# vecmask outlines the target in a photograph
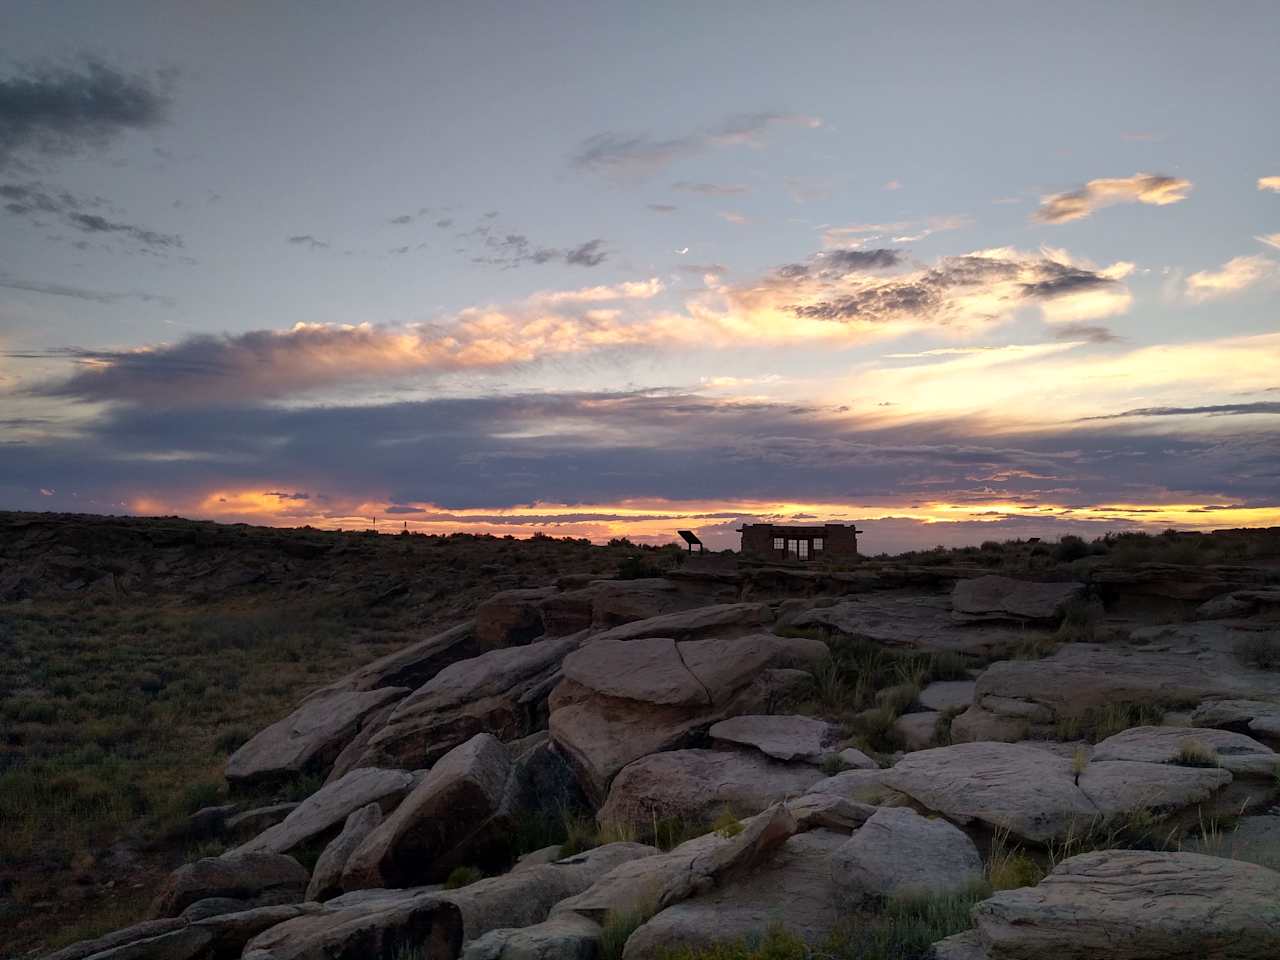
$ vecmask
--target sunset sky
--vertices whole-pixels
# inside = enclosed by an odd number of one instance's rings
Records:
[[[1107,530],[1280,525],[1280,5],[1268,2],[1184,3],[481,3],[5,3],[0,43],[0,509],[162,514],[288,525],[563,535],[665,541],[688,526],[721,548],[744,519],[858,520],[864,553]]]

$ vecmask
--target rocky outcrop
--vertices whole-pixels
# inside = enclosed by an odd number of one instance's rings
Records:
[[[326,845],[314,867],[306,893],[306,900],[320,902],[342,895],[342,874],[351,855],[383,820],[383,811],[378,803],[372,802],[349,814],[340,833]]]
[[[951,600],[953,615],[958,619],[969,621],[982,620],[1052,621],[1060,619],[1067,603],[1084,595],[1084,584],[1072,582],[1052,582],[1048,583],[1019,580],[997,575],[987,575],[958,581],[953,589]]]
[[[760,712],[777,688],[773,667],[813,666],[828,657],[826,645],[818,641],[755,634],[741,637],[683,641],[666,638],[591,642],[564,660],[565,681],[551,697],[550,729],[553,740],[577,771],[583,786],[596,802],[602,802],[612,777],[629,762],[649,754],[681,746],[693,733],[731,715]]]
[[[349,856],[343,872],[343,887],[348,891],[374,887],[399,887],[443,881],[454,867],[464,864],[483,866],[501,860],[512,815],[512,765],[505,746],[491,735],[482,732],[445,755],[402,802]]]
[[[905,895],[950,895],[965,892],[982,878],[982,861],[973,842],[963,831],[942,819],[928,819],[907,808],[885,807],[880,809],[832,854],[831,871],[837,885],[848,902]]]
[[[407,688],[389,687],[365,691],[353,690],[336,690],[305,700],[293,713],[258,733],[229,757],[225,773],[228,781],[239,782],[275,779],[312,771],[325,773],[340,752],[357,733],[364,718],[387,703],[400,699],[410,692]]]
[[[915,751],[929,748],[937,743],[938,724],[943,714],[937,711],[906,713],[894,720],[891,729],[892,735],[901,748],[907,751]]]
[[[480,654],[483,650],[476,638],[473,621],[467,621],[383,657],[359,668],[341,679],[317,692],[311,697],[325,696],[336,691],[367,691],[391,687],[417,688],[451,663]]]
[[[628,765],[614,778],[606,801],[597,815],[601,823],[642,825],[671,816],[708,824],[726,809],[736,816],[755,814],[784,799],[802,794],[824,777],[814,766],[782,764],[755,752],[692,749],[651,754]]]
[[[152,906],[152,914],[156,917],[175,917],[195,902],[209,898],[230,898],[258,905],[272,905],[301,901],[308,882],[308,872],[294,858],[272,853],[250,853],[217,858],[203,858],[178,868],[166,879]]]
[[[880,803],[892,790],[886,781],[890,771],[876,768],[848,770],[818,781],[809,788],[808,794],[828,794],[861,803]]]
[[[871,596],[856,597],[836,603],[813,607],[789,614],[783,619],[787,625],[799,628],[815,627],[893,647],[956,652],[984,656],[1005,655],[1026,643],[1050,634],[1032,627],[995,624],[969,625],[957,622],[952,618],[950,601],[944,596]]]
[[[711,738],[724,744],[754,748],[768,757],[785,762],[821,763],[832,752],[842,733],[835,725],[809,717],[799,716],[746,715],[723,720],[711,726],[708,732]]]
[[[554,587],[502,591],[480,604],[476,611],[475,636],[481,648],[487,650],[525,644],[543,635],[545,630],[542,614],[542,603],[558,593]]]
[[[976,682],[972,680],[933,681],[924,687],[918,697],[919,704],[926,709],[932,711],[961,711],[973,704],[976,690]]]
[[[1269,960],[1280,954],[1280,874],[1256,865],[1194,854],[1109,850],[1072,857],[1059,865],[1038,885],[1000,892],[974,907],[977,936],[989,957],[1013,960],[1038,960],[1048,956],[1063,960],[1198,960],[1211,957],[1227,960]]]
[[[650,637],[663,637],[681,640],[696,639],[714,635],[729,636],[735,633],[757,632],[757,628],[772,621],[773,615],[768,603],[736,603],[703,606],[635,621],[612,628],[593,636],[592,641],[632,640]]]
[[[627,623],[648,619],[664,614],[701,606],[707,603],[706,594],[691,593],[665,577],[630,580],[600,580],[580,589],[562,592],[550,597],[542,603],[542,613],[547,635],[562,636],[585,630],[601,631]]]
[[[825,829],[817,829],[791,837],[753,871],[666,908],[640,926],[627,941],[623,960],[654,960],[671,950],[694,950],[759,935],[775,923],[814,946],[831,933],[847,910],[832,875],[832,856],[848,840],[847,834]]]
[[[1280,755],[1248,736],[1218,729],[1159,726],[1142,726],[1125,730],[1098,743],[1092,754],[1092,761],[1120,760],[1195,766],[1215,766],[1231,772],[1235,777],[1254,777],[1273,781],[1280,772]]]
[[[327,784],[298,805],[284,820],[224,856],[253,852],[285,853],[312,839],[336,829],[350,814],[369,803],[375,803],[385,812],[391,811],[412,788],[416,781],[414,774],[405,771],[359,768],[336,781]]]
[[[1048,843],[1116,815],[1135,810],[1176,811],[1207,801],[1233,780],[1226,770],[1177,767],[1155,763],[1090,761],[1077,779],[1071,760],[1027,744],[976,742],[931,749],[907,755],[884,776],[887,785],[961,825],[977,820],[993,828],[1005,828],[1015,836],[1038,843]]]
[[[512,740],[534,732],[546,721],[546,697],[559,678],[560,663],[579,645],[579,636],[544,639],[526,645],[495,650],[445,667],[431,680],[402,700],[382,728],[372,736],[359,765],[411,769],[427,767],[452,748],[483,731],[505,740]]]
[[[605,874],[627,862],[653,855],[657,851],[636,843],[609,844],[569,859],[512,872],[450,891],[431,887],[403,890],[364,890],[334,898],[314,914],[279,924],[247,943],[243,960],[363,960],[368,957],[394,956],[398,947],[420,948],[431,960],[453,960],[465,944],[500,926],[522,927],[540,922],[553,905],[587,888]]]
[[[1193,726],[1231,729],[1280,740],[1280,702],[1273,702],[1253,700],[1228,699],[1205,701],[1192,713],[1191,722]]]

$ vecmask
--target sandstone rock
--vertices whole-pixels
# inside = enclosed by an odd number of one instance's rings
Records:
[[[1262,960],[1280,955],[1280,874],[1256,865],[1187,853],[1109,850],[1072,857],[1059,865],[1039,885],[1000,892],[975,906],[974,917],[981,940],[992,957],[1028,960],[1052,957],[1062,960],[1093,960],[1103,957],[1119,960],[1200,960],[1211,957],[1233,960]]]
[[[703,605],[705,600],[680,589],[676,584],[664,577],[630,580],[598,580],[581,589],[560,593],[545,600],[541,606],[548,636],[560,636],[591,629],[599,630]]]
[[[383,820],[383,812],[378,802],[372,802],[348,814],[340,834],[327,844],[316,863],[306,893],[306,900],[320,902],[342,894],[342,873],[350,856]]]
[[[811,792],[786,801],[787,809],[795,819],[799,829],[803,831],[820,828],[848,833],[865,823],[879,808],[871,804],[853,801],[833,793]]]
[[[936,743],[938,721],[942,714],[936,711],[905,714],[897,718],[892,725],[892,733],[904,750],[911,751],[926,749]]]
[[[990,960],[979,935],[976,930],[968,930],[944,939],[933,944],[930,955],[930,960]]]
[[[1084,585],[1076,582],[1046,583],[1019,580],[997,575],[987,575],[957,582],[951,595],[953,614],[964,619],[1056,620],[1061,616],[1066,603],[1083,595]]]
[[[243,948],[249,940],[266,930],[286,921],[318,912],[320,908],[318,904],[301,903],[297,904],[264,906],[242,911],[222,913],[193,923],[192,928],[207,932],[211,935],[206,954],[214,959],[239,957]]]
[[[337,756],[326,780],[326,784],[340,779],[353,770],[368,765],[363,762],[371,739],[384,728],[398,706],[398,701],[393,701],[371,713],[364,719],[360,729]]]
[[[190,839],[201,839],[220,836],[224,833],[227,819],[239,811],[239,804],[226,804],[204,807],[198,810],[188,818],[186,834]]]
[[[1280,615],[1280,586],[1257,589],[1236,591],[1218,596],[1204,602],[1196,609],[1196,618],[1201,619],[1241,618],[1261,615]]]
[[[840,736],[840,728],[823,721],[803,716],[785,716],[755,715],[734,717],[712,725],[708,731],[712,739],[725,743],[753,747],[769,757],[786,762],[792,761],[819,763],[832,752],[832,748]]]
[[[1125,730],[1098,743],[1093,753],[1093,761],[1120,760],[1166,764],[1206,762],[1213,763],[1236,776],[1274,778],[1280,771],[1280,755],[1247,735],[1209,728],[1195,728],[1143,726]],[[1203,762],[1200,755],[1207,755]]]
[[[1031,627],[985,624],[978,626],[958,623],[951,617],[949,598],[941,596],[867,596],[854,598],[792,615],[790,625],[801,628],[818,627],[832,630],[844,635],[892,646],[939,651],[950,651],[986,656],[1003,655],[1039,637],[1048,637],[1048,633]]]
[[[326,771],[341,750],[358,731],[362,720],[370,713],[387,703],[401,698],[409,692],[408,688],[391,687],[365,691],[333,691],[322,697],[314,697],[305,701],[290,715],[260,732],[231,755],[227,762],[226,778],[234,783],[299,774],[305,770]]]
[[[1216,828],[1210,828],[1201,836],[1183,841],[1181,849],[1187,852],[1198,853],[1254,863],[1275,870],[1280,870],[1280,815],[1272,815],[1246,817]]]
[[[614,779],[606,801],[598,815],[600,823],[643,824],[672,815],[708,824],[726,808],[737,816],[755,814],[788,797],[801,795],[823,777],[813,766],[781,764],[756,753],[694,749],[652,754],[628,765]]]
[[[820,829],[790,837],[764,862],[748,874],[666,908],[639,927],[627,942],[623,960],[652,960],[671,950],[699,950],[720,942],[729,942],[762,934],[774,923],[815,946],[835,928],[846,912],[830,869],[833,854],[848,840],[844,834]]]
[[[591,642],[615,640],[632,640],[653,637],[664,637],[682,640],[703,638],[714,635],[731,635],[735,632],[755,632],[754,628],[770,622],[773,618],[770,605],[762,603],[734,603],[709,605],[634,621],[607,630],[593,637]]]
[[[1206,800],[1232,780],[1226,771],[1129,762],[1089,762],[1077,784],[1071,760],[1027,744],[978,742],[958,744],[909,754],[887,772],[886,783],[922,805],[962,825],[976,819],[994,828],[1004,827],[1017,837],[1046,844],[1109,816],[1149,807],[1163,813]]]
[[[976,682],[971,680],[959,680],[955,681],[937,681],[927,684],[917,698],[921,706],[934,711],[959,711],[967,708],[974,702]]]
[[[833,854],[831,868],[836,884],[849,900],[855,901],[909,894],[949,895],[963,892],[982,878],[982,861],[974,844],[965,833],[944,820],[930,820],[907,808],[882,807]]]
[[[385,656],[356,670],[308,698],[325,697],[336,691],[366,691],[383,688],[400,687],[412,689],[422,685],[450,663],[476,656],[484,651],[475,635],[474,622],[468,621]]]
[[[160,957],[164,955],[165,947],[172,945],[178,948],[175,952],[181,956],[195,956],[207,944],[211,936],[198,934],[193,938],[186,935],[188,921],[174,917],[146,921],[106,934],[101,937],[75,943],[44,956],[44,960],[84,960],[127,947],[132,944],[158,943],[159,947],[154,954],[149,954],[144,950],[134,954],[143,958],[150,956]],[[179,938],[167,940],[162,939],[174,934],[181,934]]]
[[[398,947],[416,947],[433,960],[450,960],[458,956],[465,941],[480,937],[496,926],[534,924],[541,920],[554,903],[587,888],[604,874],[628,861],[657,852],[640,844],[609,844],[572,858],[481,881],[451,892],[433,886],[404,890],[364,890],[340,896],[322,905],[317,913],[279,924],[250,941],[243,953],[244,960],[363,960],[368,957],[393,957]]]
[[[876,768],[848,770],[814,783],[807,792],[811,794],[829,794],[857,802],[873,804],[878,803],[892,790],[886,782],[889,771]]]
[[[495,860],[511,818],[511,761],[504,746],[493,735],[481,733],[451,751],[437,763],[391,815],[375,828],[349,857],[343,872],[343,886],[347,891],[371,887],[391,887],[443,881],[454,867],[465,864],[482,866]]]
[[[686,706],[710,705],[709,691],[683,662],[675,640],[670,638],[646,638],[628,641],[614,640],[594,640],[586,647],[569,654],[565,659],[563,671],[566,678],[601,695],[661,705]]]
[[[959,715],[953,718],[950,729],[952,741],[957,743],[981,741],[1019,742],[1027,739],[1030,733],[1030,725],[1025,719],[1016,716],[1012,717],[1000,716],[975,704]]]
[[[578,636],[540,640],[521,646],[495,650],[445,667],[435,677],[403,700],[381,730],[372,737],[359,765],[415,769],[429,766],[445,753],[480,732],[489,732],[502,739],[514,739],[535,731],[545,718],[547,693],[557,683],[561,661],[578,646]]]
[[[152,907],[152,914],[157,917],[176,916],[196,901],[214,897],[226,897],[266,904],[279,904],[302,900],[308,881],[307,871],[293,858],[273,853],[252,853],[236,856],[200,859],[176,869],[165,881]]]
[[[494,929],[466,945],[462,953],[462,960],[597,960],[602,932],[601,925],[576,913],[565,913],[527,927]]]
[[[628,763],[646,755],[684,745],[694,733],[728,716],[761,712],[780,691],[776,682],[784,671],[768,669],[793,664],[812,665],[829,655],[820,641],[783,639],[766,634],[663,644],[661,638],[613,643],[587,643],[565,665],[583,683],[567,678],[551,697],[550,733],[556,745],[574,767],[585,790],[596,803],[602,803],[612,777]],[[643,674],[624,675],[624,664],[635,665],[635,656],[623,649],[638,644],[642,645],[641,656],[666,651],[666,658],[652,668],[662,679],[649,679]],[[681,698],[673,684],[686,675],[703,691],[695,698],[693,683],[682,687],[695,702],[688,705],[652,702],[635,698],[657,693],[664,699]],[[590,686],[594,683],[625,696],[605,695]],[[790,674],[789,681],[805,675]]]
[[[324,786],[301,803],[282,821],[224,856],[252,852],[285,853],[300,845],[337,827],[354,811],[370,803],[377,803],[384,812],[392,811],[415,784],[415,775],[406,771],[358,768],[340,779]]]
[[[299,802],[284,802],[243,811],[227,818],[223,826],[223,834],[232,839],[243,839],[253,837],[283,821],[299,806]]]
[[[1190,721],[1193,726],[1235,729],[1241,732],[1247,731],[1256,735],[1280,739],[1280,702],[1273,702],[1254,700],[1227,699],[1206,701],[1193,712]]]
[[[477,607],[475,621],[475,636],[483,649],[494,649],[525,644],[543,635],[545,631],[541,609],[542,603],[559,592],[553,587],[508,590],[497,593]]]

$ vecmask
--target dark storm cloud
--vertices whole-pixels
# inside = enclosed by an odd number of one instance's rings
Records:
[[[382,496],[396,504],[429,503],[446,510],[508,507],[533,503],[610,503],[625,498],[858,502],[859,498],[890,497],[908,503],[913,489],[950,502],[1102,503],[1155,501],[1169,491],[1198,494],[1210,502],[1274,502],[1280,456],[1277,436],[1149,437],[1078,425],[993,442],[981,422],[957,419],[883,426],[821,407],[722,402],[674,391],[542,394],[443,399],[373,406],[206,408],[117,408],[94,420],[75,438],[8,444],[0,448],[0,489],[15,490],[45,486],[130,496],[142,489],[179,493],[223,487],[281,492],[300,490],[355,497]],[[547,422],[563,428],[548,435]]]
[[[147,129],[161,124],[170,102],[162,80],[142,75],[127,75],[102,63],[92,62],[76,69],[46,67],[19,73],[0,79],[0,169],[33,155],[70,156],[104,146],[126,130]]]
[[[777,125],[796,124],[812,127],[821,126],[821,121],[815,118],[791,114],[755,113],[734,116],[713,127],[683,136],[665,139],[656,139],[646,135],[632,135],[606,132],[585,139],[570,159],[571,165],[581,170],[618,179],[633,179],[647,177],[660,171],[679,158],[694,155],[715,146],[756,143],[769,128]]]
[[[329,242],[320,240],[309,234],[304,235],[296,235],[286,238],[286,242],[292,245],[304,246],[312,250],[328,248],[331,246]]]
[[[1133,409],[1119,413],[1081,418],[1082,422],[1087,421],[1125,419],[1139,417],[1156,417],[1202,415],[1221,416],[1244,415],[1280,415],[1280,402],[1255,402],[1240,404],[1227,404],[1185,407],[1153,407]]]

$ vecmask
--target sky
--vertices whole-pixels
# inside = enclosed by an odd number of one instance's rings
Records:
[[[526,3],[4,3],[0,53],[0,509],[182,516],[295,526],[671,540],[676,529],[696,529],[712,547],[736,546],[741,522],[858,522],[865,554],[1029,536],[1280,525],[1280,8],[1273,2]]]

